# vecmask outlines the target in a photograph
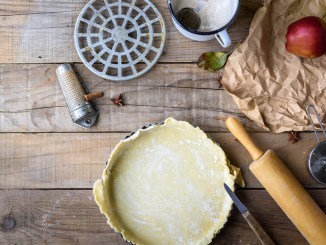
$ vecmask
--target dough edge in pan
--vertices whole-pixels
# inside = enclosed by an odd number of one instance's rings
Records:
[[[167,118],[162,125],[152,125],[147,128],[137,130],[134,134],[118,143],[110,155],[107,165],[102,174],[102,178],[96,181],[93,188],[93,194],[101,212],[106,216],[108,224],[117,232],[121,234],[126,241],[139,245],[152,244],[209,244],[226,222],[232,208],[232,202],[224,189],[223,183],[228,184],[233,191],[235,181],[241,185],[244,183],[239,169],[230,164],[224,152],[219,145],[215,143],[200,129],[184,121],[178,121],[172,118]]]

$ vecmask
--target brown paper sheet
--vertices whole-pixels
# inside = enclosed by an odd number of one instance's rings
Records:
[[[326,55],[313,59],[304,59],[289,53],[285,50],[287,27],[293,22],[309,15],[323,17],[326,12],[326,0],[321,1],[301,0],[270,0],[265,2],[264,6],[257,11],[250,27],[249,36],[233,53],[229,58],[221,81],[228,93],[230,93],[241,110],[246,116],[267,130],[277,133],[292,130],[298,131],[312,129],[305,111],[306,105],[311,104],[315,105],[317,111],[323,119],[326,108]]]

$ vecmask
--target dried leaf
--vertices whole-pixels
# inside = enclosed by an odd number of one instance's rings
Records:
[[[216,71],[222,68],[223,68],[226,63],[228,56],[228,54],[221,52],[209,52],[205,53],[200,56],[197,64],[199,68],[202,68],[209,71]]]
[[[221,55],[214,65],[213,65],[212,69],[215,71],[216,71],[224,67],[227,61],[229,55],[224,53],[220,52],[222,54],[218,54]]]
[[[199,58],[197,64],[198,67],[206,70],[215,72],[216,71],[224,67],[230,54],[241,44],[241,43],[242,42],[238,43],[234,49],[228,53],[220,52],[211,52],[203,53]]]

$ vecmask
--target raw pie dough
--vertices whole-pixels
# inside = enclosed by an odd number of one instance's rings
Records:
[[[106,215],[109,225],[122,235],[124,239],[135,244],[209,244],[215,235],[224,226],[231,210],[232,202],[225,192],[223,183],[227,184],[233,189],[235,179],[239,170],[230,165],[222,149],[216,144],[212,142],[202,130],[193,127],[189,123],[169,118],[161,125],[157,125],[144,129],[138,130],[135,134],[119,143],[111,154],[101,179],[97,180],[94,185],[93,193],[102,213]]]

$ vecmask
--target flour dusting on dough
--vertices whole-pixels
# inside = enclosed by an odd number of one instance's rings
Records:
[[[232,206],[232,202],[224,191],[223,182],[233,187],[235,176],[231,174],[225,154],[221,148],[210,140],[203,131],[185,122],[179,122],[169,117],[162,125],[153,127],[147,130],[142,130],[133,138],[119,144],[110,157],[107,169],[103,175],[103,180],[97,181],[94,186],[95,199],[101,207],[101,211],[106,214],[112,227],[123,235],[127,240],[137,244],[208,244],[216,233],[224,226]],[[110,174],[109,178],[106,174],[109,170]]]

